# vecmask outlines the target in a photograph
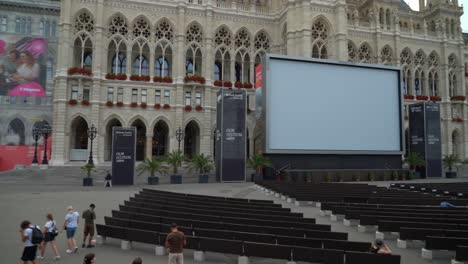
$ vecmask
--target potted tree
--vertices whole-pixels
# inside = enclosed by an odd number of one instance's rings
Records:
[[[154,158],[152,159],[147,158],[147,159],[142,162],[137,168],[138,174],[139,176],[146,172],[150,173],[149,174],[147,181],[149,185],[158,185],[159,183],[159,177],[155,176],[156,173],[159,173],[163,175],[166,173],[167,169],[163,164],[162,161]]]
[[[87,164],[81,167],[80,169],[85,173],[86,177],[84,178],[83,179],[83,186],[93,186],[93,182],[92,173],[96,170],[93,168],[95,168],[94,164],[91,164],[87,163]]]
[[[409,179],[413,179],[414,177],[418,177],[419,179],[420,175],[419,172],[417,172],[415,171],[417,167],[426,165],[426,163],[423,157],[418,153],[414,152],[410,152],[404,161],[409,167]]]
[[[392,170],[391,180],[395,180],[394,181],[398,180],[398,176],[399,178],[398,173],[398,172],[394,170],[393,172]]]
[[[248,161],[248,165],[257,172],[255,173],[254,177],[254,181],[262,181],[263,179],[263,168],[269,167],[273,166],[270,160],[258,152],[257,154],[253,155]]]
[[[182,176],[177,174],[178,172],[178,168],[181,166],[184,159],[184,156],[181,151],[172,151],[166,158],[166,163],[171,167],[173,171],[173,175],[171,175],[170,182],[172,184],[181,184],[182,182]]]
[[[456,178],[457,174],[454,170],[453,172],[452,169],[454,166],[455,168],[457,164],[460,163],[460,160],[457,155],[453,154],[449,154],[451,155],[444,155],[443,160],[443,164],[446,169],[448,169],[449,170],[445,172],[446,176],[446,178]]]
[[[192,159],[190,163],[190,171],[198,171],[199,173],[199,183],[208,183],[209,179],[209,175],[208,175],[214,168],[213,164],[211,160],[208,156],[206,156],[203,154],[198,154],[200,155],[195,155]]]

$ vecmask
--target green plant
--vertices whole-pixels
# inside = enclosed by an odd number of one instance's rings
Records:
[[[399,176],[397,171],[392,171],[391,178],[393,180],[398,180],[398,178]]]
[[[418,153],[414,152],[410,152],[406,158],[405,158],[404,162],[409,165],[410,169],[410,171],[414,173],[415,169],[420,166],[425,166],[426,164],[426,163],[423,157]]]
[[[178,173],[178,169],[182,164],[182,163],[184,160],[184,156],[181,151],[174,151],[170,153],[169,153],[165,159],[165,162],[171,167],[174,174],[176,174]]]
[[[248,161],[248,163],[249,167],[253,168],[258,174],[262,174],[263,167],[264,168],[273,166],[270,160],[261,154],[254,154]]]
[[[151,159],[148,158],[142,162],[137,168],[138,175],[142,175],[143,173],[148,172],[149,173],[151,177],[155,177],[155,174],[158,173],[165,175],[167,171],[167,167],[165,166],[164,165],[162,161],[155,158]]]
[[[375,180],[375,176],[374,172],[370,172],[368,175],[368,180],[370,181],[374,181]]]
[[[360,181],[360,177],[357,175],[353,175],[352,178],[353,181]]]
[[[190,170],[190,172],[197,171],[198,171],[199,174],[204,175],[205,175],[211,172],[214,168],[213,164],[210,158],[211,157],[206,156],[203,154],[198,154],[200,155],[195,155],[190,162],[189,172]]]
[[[449,154],[451,155],[444,155],[443,159],[443,163],[445,168],[448,168],[449,172],[452,172],[452,168],[456,166],[456,165],[460,163],[460,160],[457,155],[453,154]]]
[[[325,177],[325,181],[328,183],[332,181],[332,178],[328,173]]]
[[[94,167],[95,168],[94,164],[91,164],[87,163],[87,164],[83,166],[80,168],[82,172],[84,172],[89,179],[91,177],[93,172],[95,172],[95,171]]]

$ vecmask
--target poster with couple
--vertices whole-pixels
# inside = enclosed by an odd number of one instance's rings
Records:
[[[7,96],[40,97],[45,97],[46,70],[47,66],[46,64],[48,49],[46,40],[42,38],[22,37],[11,35],[0,35],[0,96]]]

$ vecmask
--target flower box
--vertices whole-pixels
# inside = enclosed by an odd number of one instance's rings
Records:
[[[153,82],[163,82],[163,78],[159,76],[154,76],[153,78]]]
[[[140,76],[136,75],[131,75],[130,78],[131,81],[140,81],[141,80]]]
[[[86,68],[77,67],[73,67],[68,70],[68,74],[71,75],[79,74],[87,76],[91,76],[92,74],[91,70],[85,69]]]
[[[429,96],[425,96],[420,95],[416,96],[416,100],[420,100],[427,101],[429,98]]]
[[[192,106],[190,105],[186,105],[185,107],[185,111],[189,112],[192,111]]]
[[[123,107],[124,105],[124,103],[122,102],[117,102],[116,105],[118,107]]]
[[[249,89],[253,88],[253,85],[250,83],[247,82],[243,84],[243,87],[247,89]]]
[[[204,108],[200,105],[197,105],[195,109],[197,111],[202,111],[203,109]]]
[[[457,96],[452,96],[451,99],[453,101],[465,101],[466,97],[464,96],[460,96],[461,95]]]
[[[139,105],[135,102],[133,102],[129,105],[133,108],[134,108],[138,106]]]
[[[163,80],[163,82],[168,83],[173,83],[173,79],[170,77],[164,77]]]
[[[464,120],[463,119],[458,117],[459,118],[453,118],[452,121],[455,122],[462,123]]]
[[[223,82],[218,80],[216,81],[214,81],[214,86],[221,87],[223,86]]]
[[[69,105],[77,105],[78,101],[77,103],[77,100],[73,99],[70,99],[68,102]]]
[[[430,101],[436,102],[441,101],[441,97],[437,96],[430,96]]]
[[[186,83],[195,82],[202,84],[205,84],[205,78],[200,76],[187,76],[184,78],[184,82]]]
[[[107,107],[113,107],[113,105],[114,105],[112,101],[107,101],[106,104]]]
[[[149,82],[151,80],[150,76],[144,75],[141,76],[137,75],[131,75],[130,78],[131,81],[142,81]]]
[[[169,109],[172,107],[168,104],[164,104],[163,109]]]
[[[155,104],[154,107],[156,109],[160,109],[161,108],[161,104]]]
[[[116,79],[116,75],[113,73],[107,73],[105,76],[105,78],[111,80],[115,80]]]
[[[228,88],[232,88],[232,83],[233,82],[227,81],[223,83],[223,86]]]
[[[243,84],[240,82],[235,82],[234,86],[239,89],[242,88],[243,88]]]
[[[125,74],[117,74],[116,77],[117,80],[127,80],[127,75]]]
[[[147,107],[147,103],[144,102],[140,104],[140,107],[144,109],[148,108]]]
[[[404,95],[404,99],[409,100],[414,100],[415,96],[414,98],[414,95]]]
[[[90,104],[90,102],[86,100],[84,100],[80,103],[84,106],[89,106]]]

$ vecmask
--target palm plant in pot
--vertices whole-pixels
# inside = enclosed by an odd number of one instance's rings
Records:
[[[409,172],[409,179],[413,179],[415,176],[419,178],[420,177],[419,172],[417,172],[415,171],[417,167],[426,165],[425,159],[418,153],[414,152],[410,152],[404,161],[409,167],[410,171]]]
[[[445,174],[446,174],[446,178],[456,178],[457,174],[455,171],[452,171],[452,168],[458,166],[456,165],[460,163],[460,160],[457,155],[453,154],[449,154],[451,155],[444,155],[443,160],[443,164],[446,169],[448,169]]]
[[[167,173],[167,168],[166,168],[161,160],[155,158],[151,159],[148,158],[142,162],[137,168],[137,171],[139,176],[145,173],[149,174],[147,181],[149,185],[158,185],[159,183],[159,177],[156,176],[156,173],[159,173],[163,175]]]
[[[264,180],[263,179],[263,169],[272,166],[272,164],[270,160],[258,152],[257,154],[253,155],[248,161],[248,163],[249,167],[250,167],[256,171],[255,175],[254,176],[254,180],[255,182]]]
[[[93,182],[92,173],[95,172],[95,168],[94,164],[87,163],[87,164],[83,166],[80,168],[83,173],[85,173],[86,177],[84,178],[83,179],[83,186],[93,186]]]
[[[197,171],[199,174],[199,183],[208,183],[209,179],[209,175],[208,175],[214,168],[213,164],[210,158],[211,157],[206,156],[203,154],[198,154],[200,155],[195,155],[192,159],[190,163],[190,169],[189,167],[190,172]]]
[[[166,156],[165,162],[172,168],[173,174],[171,175],[170,182],[172,184],[181,184],[182,182],[182,176],[178,174],[178,170],[184,160],[184,156],[181,151],[174,151],[170,153]]]

